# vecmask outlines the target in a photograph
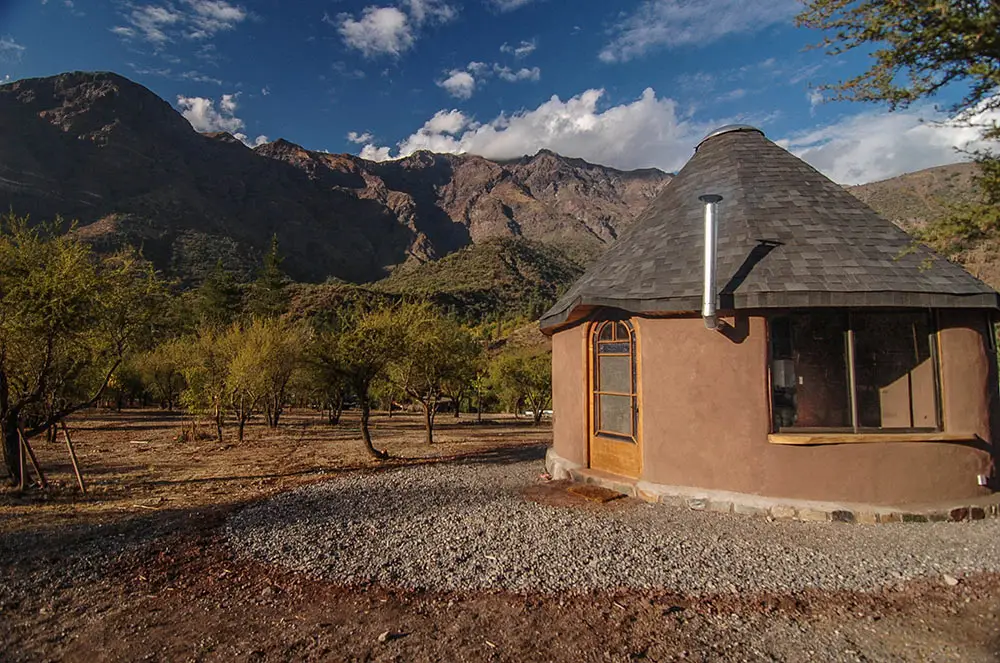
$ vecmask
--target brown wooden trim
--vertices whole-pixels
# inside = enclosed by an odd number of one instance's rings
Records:
[[[800,446],[805,445],[858,444],[892,442],[896,443],[929,442],[970,442],[978,440],[978,436],[974,433],[955,433],[932,432],[928,433],[780,433],[768,435],[768,442],[772,444]]]

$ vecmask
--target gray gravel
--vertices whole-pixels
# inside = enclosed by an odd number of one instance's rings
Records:
[[[376,473],[359,473],[295,490],[238,512],[227,525],[227,538],[239,554],[313,576],[347,584],[377,583],[406,588],[437,590],[500,590],[542,592],[656,588],[692,593],[800,590],[806,588],[873,590],[921,577],[941,578],[981,571],[1000,571],[1000,519],[966,523],[920,523],[873,526],[775,521],[638,503],[588,508],[547,506],[524,498],[523,489],[540,482],[541,460],[505,464],[469,462],[419,466]]]

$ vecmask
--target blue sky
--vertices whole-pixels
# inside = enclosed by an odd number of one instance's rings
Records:
[[[862,70],[864,54],[833,58],[806,47],[821,35],[793,27],[796,0],[364,0],[0,0],[0,81],[49,75],[69,70],[112,70],[138,81],[171,103],[200,130],[229,130],[250,144],[282,137],[312,149],[387,159],[421,149],[474,153],[505,159],[545,148],[622,168],[654,166],[673,171],[683,165],[700,137],[719,124],[752,123],[832,177],[844,183],[868,181],[959,159],[953,149],[975,136],[967,129],[932,124],[946,117],[929,104],[891,116],[882,107],[820,102],[816,87]]]

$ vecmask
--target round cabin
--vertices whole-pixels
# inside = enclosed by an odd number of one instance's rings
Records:
[[[689,487],[787,499],[891,505],[931,504],[989,496],[993,479],[998,403],[997,362],[993,325],[999,294],[961,268],[927,249],[833,182],[750,126],[729,126],[712,133],[699,144],[693,157],[634,223],[541,319],[542,331],[552,336],[554,439],[548,462],[560,471],[675,489]]]

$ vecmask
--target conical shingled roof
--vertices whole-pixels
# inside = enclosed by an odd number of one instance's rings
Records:
[[[708,136],[698,147],[694,156],[633,224],[540,320],[544,331],[581,318],[595,307],[612,307],[635,313],[695,312],[701,309],[703,261],[703,194],[719,194],[718,282],[720,310],[832,306],[844,307],[1000,308],[1000,295],[960,267],[929,250],[832,181],[751,127],[726,127]]]

